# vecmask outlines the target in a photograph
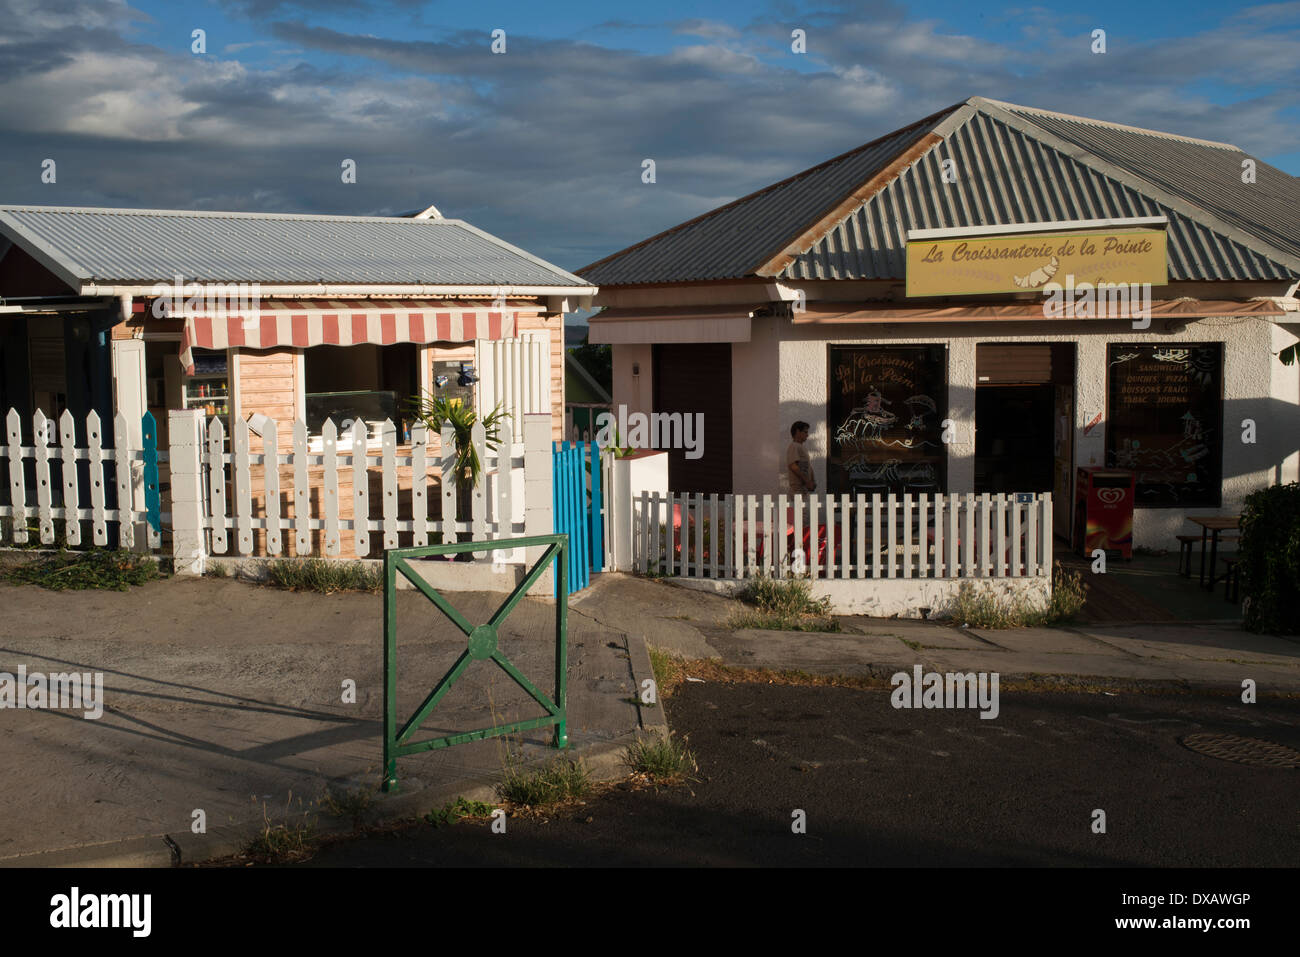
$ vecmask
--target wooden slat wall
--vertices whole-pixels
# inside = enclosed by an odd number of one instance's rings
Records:
[[[525,315],[521,314],[516,323],[516,336],[525,331],[540,330],[550,331],[551,343],[551,372],[552,424],[553,440],[559,441],[564,439],[564,358],[565,354],[563,320],[562,315],[546,319],[539,314]]]
[[[238,380],[240,417],[247,419],[252,413],[260,413],[280,422],[292,422],[297,416],[296,399],[300,385],[297,380],[295,350],[285,348],[269,350],[240,350]],[[277,437],[279,449],[292,449],[292,436],[289,430],[281,430]]]
[[[977,384],[1044,384],[1052,381],[1052,353],[1050,344],[1023,344],[979,343],[976,350]]]

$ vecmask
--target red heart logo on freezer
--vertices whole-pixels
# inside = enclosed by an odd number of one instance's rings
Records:
[[[1126,490],[1121,488],[1104,488],[1097,491],[1098,498],[1105,504],[1112,505],[1125,499]]]

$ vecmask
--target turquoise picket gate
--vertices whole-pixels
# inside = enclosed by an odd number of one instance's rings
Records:
[[[568,534],[570,546],[567,551],[569,594],[573,594],[589,586],[591,573],[603,570],[604,542],[600,446],[594,442],[566,443],[553,443],[554,486],[553,499],[556,533]]]

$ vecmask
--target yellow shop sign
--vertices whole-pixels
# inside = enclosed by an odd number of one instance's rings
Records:
[[[1154,286],[1167,284],[1166,234],[1162,227],[1118,227],[1102,229],[1063,231],[1039,231],[994,235],[975,234],[935,238],[914,238],[907,242],[906,296],[922,297],[1041,291],[1049,282],[1064,284],[1069,276],[1074,283],[1148,283]]]

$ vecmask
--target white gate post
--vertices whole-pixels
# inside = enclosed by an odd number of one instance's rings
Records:
[[[143,447],[142,418],[147,408],[145,342],[140,339],[112,339],[110,352],[114,391],[114,411],[126,417],[127,434],[115,435],[115,448],[137,451]],[[141,513],[145,511],[144,465],[142,461],[130,460],[128,467],[130,474],[130,502],[119,501],[118,508],[125,514],[132,512]],[[126,522],[132,522],[131,533],[135,551],[149,551],[146,522],[126,518]]]
[[[524,415],[524,461],[525,537],[554,533],[553,498],[553,456],[551,444],[551,416],[548,412]],[[537,594],[551,594],[554,590],[553,569],[549,569],[538,579]],[[540,545],[526,548],[526,560],[529,568],[540,557],[544,550]]]
[[[200,409],[187,410],[169,410],[171,504],[174,571],[176,575],[198,576],[204,574],[206,557],[204,499],[201,453],[203,442],[203,414]]]

